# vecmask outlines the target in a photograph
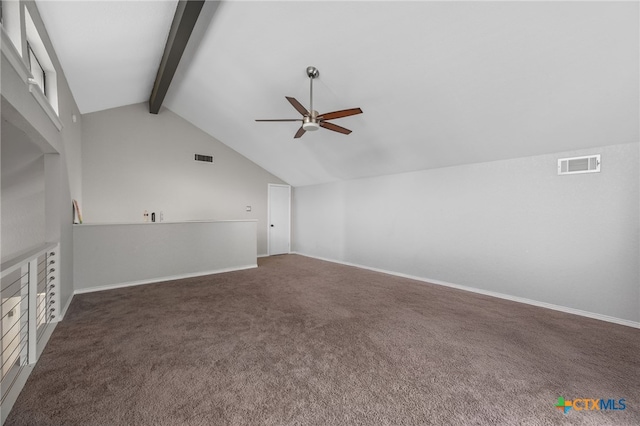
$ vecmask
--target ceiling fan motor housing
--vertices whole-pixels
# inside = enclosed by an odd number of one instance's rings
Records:
[[[319,129],[319,124],[317,120],[317,115],[318,115],[317,111],[311,111],[311,116],[307,116],[303,117],[303,121],[302,128],[306,131],[314,131]]]

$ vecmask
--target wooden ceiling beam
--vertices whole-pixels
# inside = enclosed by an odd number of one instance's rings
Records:
[[[159,111],[181,59],[192,32],[205,2],[204,0],[179,0],[169,34],[161,62],[155,80],[149,101],[149,109],[151,114],[158,114]]]

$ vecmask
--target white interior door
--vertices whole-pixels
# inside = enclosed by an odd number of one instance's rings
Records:
[[[291,187],[287,185],[268,184],[268,237],[269,255],[285,254],[290,252],[290,219]]]

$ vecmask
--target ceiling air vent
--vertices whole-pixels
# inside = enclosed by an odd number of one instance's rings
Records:
[[[213,156],[203,155],[199,154],[195,154],[195,161],[213,163]]]
[[[561,175],[569,174],[590,173],[600,172],[600,167],[601,163],[599,154],[597,155],[558,159],[558,174]]]

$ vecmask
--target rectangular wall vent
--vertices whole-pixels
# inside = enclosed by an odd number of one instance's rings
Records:
[[[601,163],[599,154],[597,155],[558,159],[558,174],[561,175],[569,174],[590,173],[600,172],[600,167]]]
[[[213,156],[203,155],[199,154],[195,154],[195,161],[199,161],[204,162],[213,163]]]

